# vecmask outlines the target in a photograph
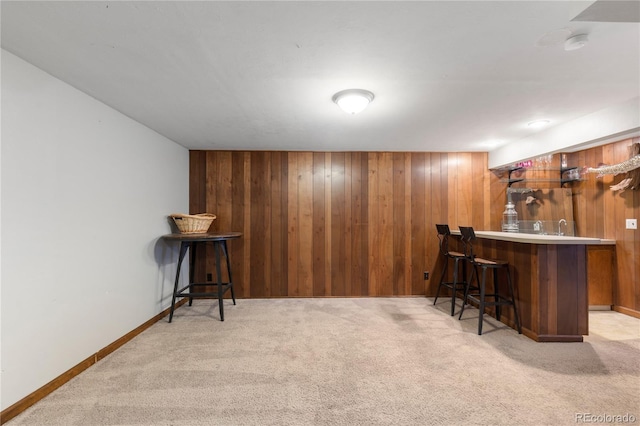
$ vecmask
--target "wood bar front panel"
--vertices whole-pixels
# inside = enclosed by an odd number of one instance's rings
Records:
[[[529,244],[483,239],[478,239],[476,253],[481,256],[509,261],[523,333],[534,340],[552,342],[583,341],[582,335],[588,335],[588,314],[586,264],[586,246],[574,245],[549,245]],[[515,323],[512,309],[503,309],[503,322],[515,328]],[[506,288],[501,288],[501,292],[506,295]],[[503,284],[506,277],[501,276]],[[489,280],[490,286],[494,283]]]
[[[588,335],[588,312],[586,267],[586,245],[541,245],[479,239],[476,252],[479,256],[507,260],[510,264],[523,333],[534,340],[541,341],[583,341],[582,335]],[[514,327],[513,309],[503,309],[502,321]],[[501,288],[501,293],[506,295],[506,288]],[[491,287],[493,282],[489,280]]]
[[[491,184],[486,153],[333,152],[190,151],[190,213],[210,212],[217,215],[212,229],[243,232],[243,238],[229,244],[237,297],[297,297],[434,295],[442,265],[438,250],[435,223],[447,223],[454,229],[463,224],[486,230],[490,225],[489,211],[491,204],[489,192],[484,189]],[[212,257],[200,252],[204,259],[197,262],[199,279],[215,270]],[[429,271],[432,279],[424,281],[423,271]]]

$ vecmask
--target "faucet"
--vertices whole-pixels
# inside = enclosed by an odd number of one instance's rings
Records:
[[[537,220],[533,225],[534,231],[536,231],[541,234],[544,234],[544,230],[543,223],[541,220]]]
[[[561,225],[564,224],[566,228],[567,224],[567,221],[564,219],[560,219],[558,223],[558,234],[559,236],[563,236],[564,234],[561,230]]]

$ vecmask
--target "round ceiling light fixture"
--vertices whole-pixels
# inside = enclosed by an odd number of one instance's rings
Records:
[[[350,114],[356,114],[364,110],[374,98],[374,94],[372,92],[362,89],[348,89],[339,92],[334,95],[332,99],[341,109]]]
[[[577,35],[567,39],[564,44],[564,51],[570,51],[579,49],[585,46],[588,42],[588,35],[584,34],[580,34],[582,35]]]
[[[479,144],[484,147],[491,148],[495,148],[505,143],[504,142],[503,140],[495,139],[490,139],[480,143],[482,144]]]
[[[544,127],[550,123],[550,120],[544,119],[540,119],[542,120],[537,120],[529,122],[527,125],[527,126],[531,128],[538,129]]]

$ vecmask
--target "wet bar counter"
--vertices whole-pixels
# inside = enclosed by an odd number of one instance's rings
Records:
[[[522,326],[523,334],[539,342],[583,342],[583,335],[588,335],[588,309],[587,250],[588,246],[615,245],[615,241],[593,238],[486,231],[476,231],[477,240],[474,245],[474,251],[479,256],[507,260],[510,264]],[[512,311],[503,309],[502,322],[515,328]]]

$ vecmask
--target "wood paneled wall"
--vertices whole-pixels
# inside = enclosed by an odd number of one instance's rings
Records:
[[[492,199],[489,188],[501,184],[487,170],[487,153],[333,152],[190,151],[190,213],[210,212],[218,215],[212,229],[244,232],[244,238],[229,245],[237,297],[287,297],[433,295],[441,269],[434,223],[449,223],[453,230],[460,225],[470,225],[480,229],[489,229],[491,225],[490,210]],[[207,255],[196,271],[197,279],[204,279],[205,274],[214,270]],[[423,271],[430,271],[430,281],[423,280]]]
[[[622,193],[611,191],[609,187],[620,182],[626,176],[622,175],[597,178],[595,174],[586,174],[581,182],[571,183],[574,194],[574,213],[578,235],[591,236],[616,240],[615,263],[615,271],[618,278],[614,280],[613,293],[614,309],[640,317],[640,230],[629,230],[625,228],[625,219],[630,218],[640,219],[640,191],[627,190]],[[569,165],[596,167],[600,164],[615,164],[628,159],[630,154],[628,148],[631,144],[640,142],[640,138],[633,138],[569,154]]]
[[[192,151],[190,173],[190,213],[209,212],[217,214],[214,229],[244,232],[243,240],[230,242],[232,266],[238,295],[244,297],[381,296],[390,295],[433,295],[441,269],[434,223],[449,223],[453,230],[460,225],[471,225],[477,229],[498,230],[506,198],[506,186],[502,175],[488,170],[486,153],[300,152]],[[597,178],[591,173],[582,181],[565,185],[573,190],[574,214],[578,235],[613,239],[617,241],[614,270],[614,303],[616,310],[640,316],[640,230],[625,230],[625,218],[640,218],[640,191],[611,192],[608,188],[624,176]],[[601,163],[613,164],[629,158],[628,147],[636,138],[568,154],[569,166],[596,166]],[[206,273],[214,270],[213,265],[200,262],[196,274],[203,280]],[[431,280],[423,281],[423,271],[430,271]],[[559,166],[559,156],[554,156],[552,167]]]

